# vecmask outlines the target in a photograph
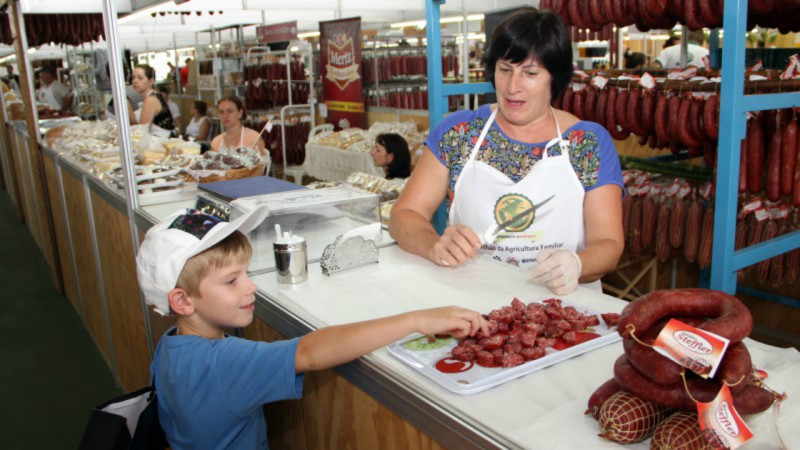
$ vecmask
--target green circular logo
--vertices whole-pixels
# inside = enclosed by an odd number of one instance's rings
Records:
[[[495,221],[499,225],[511,219],[515,216],[532,207],[533,205],[532,201],[523,195],[519,194],[506,194],[498,199],[495,205],[494,212]],[[528,228],[532,223],[534,219],[534,210],[516,220],[505,229],[510,232],[519,232]]]

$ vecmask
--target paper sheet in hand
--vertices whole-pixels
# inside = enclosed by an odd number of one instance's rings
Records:
[[[455,393],[465,395],[475,394],[514,379],[573,357],[617,341],[621,339],[615,328],[609,328],[600,318],[599,313],[576,306],[579,311],[588,315],[597,315],[601,323],[590,330],[600,336],[593,339],[558,351],[548,347],[546,356],[515,367],[505,368],[480,366],[475,361],[463,362],[451,358],[450,352],[459,342],[453,338],[446,342],[438,341],[429,346],[424,345],[425,336],[417,335],[405,338],[386,347],[390,354],[407,364],[446,389]],[[447,373],[437,368],[437,363],[441,369],[464,370],[457,373]],[[575,306],[562,302],[563,306]]]

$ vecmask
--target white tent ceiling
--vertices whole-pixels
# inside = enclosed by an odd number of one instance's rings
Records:
[[[388,30],[390,23],[424,18],[426,0],[190,0],[176,6],[171,2],[161,4],[158,8],[164,15],[157,13],[153,18],[151,14],[135,15],[119,24],[119,35],[122,46],[136,52],[151,50],[163,50],[193,46],[197,43],[204,45],[210,42],[210,33],[204,32],[212,28],[222,28],[243,24],[272,24],[298,20],[298,32],[317,31],[319,22],[349,17],[361,17],[363,29]],[[73,13],[102,12],[103,1],[99,0],[21,0],[22,10],[26,13]],[[472,14],[524,5],[538,5],[538,0],[449,0],[440,7],[442,17],[462,15],[465,1],[468,14]],[[139,5],[149,0],[113,0],[120,18],[132,13],[132,5]],[[255,26],[244,27],[245,39],[255,39]],[[234,31],[221,31],[222,42],[235,40]],[[166,12],[192,12],[190,15],[168,14]]]

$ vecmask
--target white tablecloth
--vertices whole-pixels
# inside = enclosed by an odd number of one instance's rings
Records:
[[[552,297],[548,289],[527,283],[527,272],[483,257],[459,269],[441,268],[395,247],[380,249],[380,263],[345,271],[329,277],[322,275],[319,265],[309,265],[309,281],[299,285],[277,285],[275,274],[270,273],[254,277],[256,284],[282,305],[318,327],[370,319],[417,309],[455,304],[484,312],[508,304],[515,296],[526,302]],[[576,448],[619,449],[619,445],[598,437],[599,427],[595,419],[583,415],[588,398],[594,389],[612,376],[614,360],[624,351],[618,342],[467,397],[451,393],[381,349],[366,357],[374,363],[414,384],[424,397],[432,399],[468,422],[480,423],[522,447],[539,449]],[[793,349],[781,349],[747,340],[755,364],[769,372],[768,384],[775,390],[788,392],[790,398],[781,405],[778,428],[787,446],[800,447],[800,353]],[[561,299],[601,312],[620,312],[626,302],[582,288]],[[773,415],[769,412],[748,418],[748,422],[757,436],[742,449],[779,449],[773,425]],[[627,448],[649,449],[647,441]]]
[[[378,176],[384,176],[383,170],[375,165],[369,152],[357,152],[344,150],[334,147],[320,145],[312,143],[306,143],[306,154],[303,166],[309,176],[324,181],[346,181],[348,176],[354,172],[362,172]]]

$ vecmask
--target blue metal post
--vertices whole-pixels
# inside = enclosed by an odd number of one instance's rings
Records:
[[[426,11],[427,63],[428,95],[429,119],[429,129],[432,130],[442,119],[447,109],[447,105],[446,98],[443,94],[441,38],[440,24],[440,5],[445,3],[445,0],[426,0]]]

